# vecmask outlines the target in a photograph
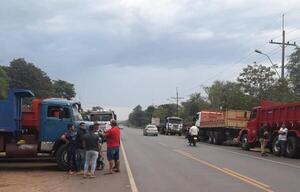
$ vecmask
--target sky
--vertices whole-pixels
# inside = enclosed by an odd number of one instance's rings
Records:
[[[100,106],[115,110],[120,120],[125,120],[132,109],[139,104],[143,106],[156,105],[175,102],[169,99],[175,96],[177,87],[181,96],[188,100],[189,95],[196,92],[203,92],[203,87],[211,85],[215,80],[226,80],[235,81],[243,67],[256,62],[260,64],[270,65],[266,57],[253,52],[257,49],[269,54],[274,63],[280,63],[281,54],[279,46],[267,43],[272,39],[276,41],[281,41],[281,32],[282,14],[285,14],[285,21],[286,39],[300,44],[300,4],[298,0],[198,0],[46,0],[28,0],[24,1],[16,0],[0,0],[0,65],[8,65],[13,58],[24,58],[28,62],[33,63],[44,71],[53,79],[61,79],[74,83],[77,94],[76,99],[80,100],[85,110],[94,106]],[[293,47],[287,47],[287,56],[293,51]]]

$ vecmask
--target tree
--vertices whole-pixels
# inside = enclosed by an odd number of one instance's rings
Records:
[[[251,96],[256,97],[260,100],[266,97],[268,94],[269,89],[272,87],[275,81],[274,77],[275,73],[274,71],[271,67],[267,67],[262,65],[253,64],[255,65],[249,65],[245,68],[243,70],[240,74],[237,80],[239,82],[245,93],[249,94]]]
[[[287,79],[278,79],[271,88],[267,97],[266,98],[273,101],[282,102],[291,102],[299,100],[299,95],[297,96],[293,91],[289,85],[291,84],[289,80]]]
[[[54,80],[53,83],[53,87],[55,92],[55,96],[57,97],[70,99],[74,97],[75,97],[76,93],[75,92],[74,84],[72,84],[66,81],[60,80]]]
[[[292,89],[294,93],[298,96],[300,96],[300,48],[296,48],[294,52],[289,56],[289,61],[286,67],[288,73],[288,77],[291,83]]]
[[[129,115],[129,124],[134,126],[141,127],[145,126],[148,122],[147,123],[147,118],[145,112],[143,111],[141,106],[139,104],[138,107],[137,105]]]
[[[1,66],[0,67],[0,99],[4,99],[6,97],[8,88],[8,78],[5,72]]]
[[[156,109],[153,114],[153,116],[158,117],[161,119],[164,119],[165,117],[172,116],[176,116],[177,109],[177,105],[175,104],[162,104],[164,105],[159,105]],[[179,110],[181,109],[180,107]]]
[[[258,100],[253,97],[249,95],[244,94],[239,83],[227,81],[226,82],[222,81],[215,81],[212,86],[204,88],[207,93],[211,108],[219,110],[220,109],[251,109],[253,106],[258,105]]]
[[[38,97],[50,97],[54,95],[54,91],[53,86],[51,80],[44,71],[43,71],[35,66],[31,63],[27,63],[24,59],[20,58],[21,59],[14,59],[14,60],[10,62],[10,66],[4,68],[9,78],[9,88],[16,88],[29,89]]]
[[[146,116],[148,122],[150,123],[151,121],[152,116],[153,118],[154,111],[157,109],[155,107],[151,105],[152,106],[148,106],[146,110],[143,112],[145,112],[145,116]]]

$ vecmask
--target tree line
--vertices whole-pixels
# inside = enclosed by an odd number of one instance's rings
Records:
[[[57,97],[70,99],[76,96],[76,92],[75,91],[74,84],[68,82],[63,80],[53,80],[47,75],[48,74],[36,66],[32,63],[26,61],[22,58],[17,58],[19,59],[14,59],[10,62],[9,66],[0,66],[0,99],[4,99],[7,95],[8,89],[12,88],[29,89],[34,93],[36,97],[41,98]]]
[[[277,76],[276,69],[255,63],[244,67],[235,81],[222,81],[218,80],[214,81],[212,85],[204,88],[205,94],[197,93],[191,94],[187,100],[181,103],[179,107],[179,116],[184,119],[185,124],[192,125],[196,114],[196,113],[202,110],[222,110],[231,109],[250,110],[254,107],[259,105],[261,100],[269,100],[279,102],[289,102],[300,101],[300,48],[296,48],[292,54],[288,58],[288,62],[285,67],[287,74],[285,78],[281,78]],[[129,115],[128,124],[133,126],[140,127],[150,123],[152,117],[158,117],[162,119],[168,116],[176,116],[176,104],[164,104],[157,106],[148,106],[144,111],[140,105],[135,107]]]

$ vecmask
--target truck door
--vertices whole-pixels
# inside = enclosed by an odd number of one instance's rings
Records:
[[[67,125],[73,122],[71,116],[72,118],[70,107],[70,106],[47,105],[46,106],[45,104],[42,108],[41,125],[40,140],[43,141],[53,142],[57,140],[66,130],[67,132]]]
[[[258,123],[259,111],[257,109],[253,109],[251,113],[250,118],[247,124],[247,127],[249,131],[248,134],[248,138],[250,142],[254,142],[254,141],[256,137],[257,131],[259,126]]]

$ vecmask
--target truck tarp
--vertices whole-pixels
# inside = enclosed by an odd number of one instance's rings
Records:
[[[228,110],[224,112],[203,111],[201,111],[200,124],[200,128],[240,128],[238,129],[247,127],[247,122],[250,116],[250,111],[238,110]]]

